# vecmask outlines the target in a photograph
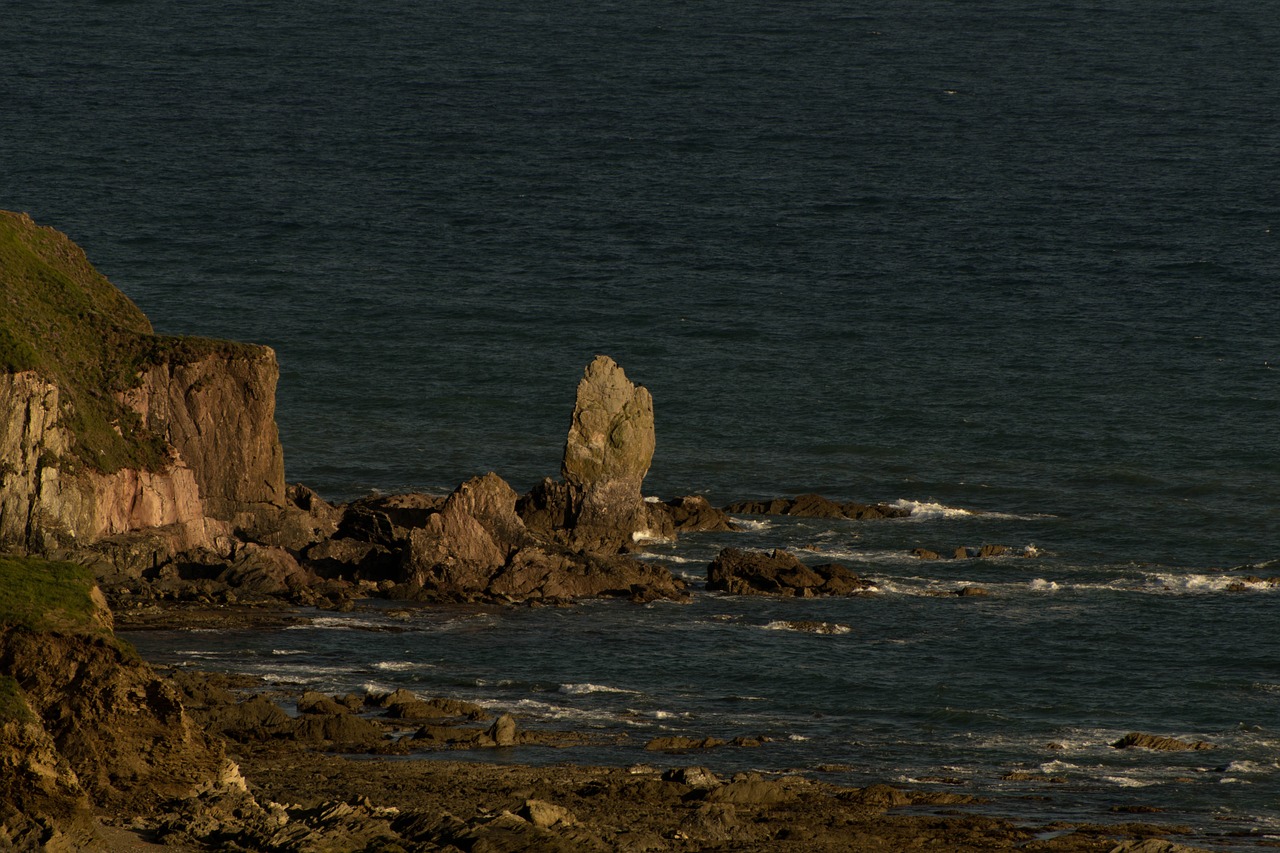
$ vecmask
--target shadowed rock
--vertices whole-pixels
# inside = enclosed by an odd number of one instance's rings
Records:
[[[848,595],[874,587],[872,583],[861,578],[840,564],[827,564],[810,567],[788,552],[778,549],[770,553],[732,548],[724,548],[708,568],[708,589],[740,594],[771,595],[809,597],[820,595]]]
[[[685,496],[654,504],[654,508],[662,511],[671,517],[675,532],[709,531],[725,532],[739,529],[722,509],[711,506],[707,499],[699,495]]]
[[[1196,751],[1214,749],[1213,745],[1203,741],[1184,741],[1170,737],[1163,737],[1137,732],[1132,732],[1112,744],[1113,748],[1119,749],[1140,748],[1161,751]]]
[[[726,512],[756,515],[787,515],[800,517],[841,518],[856,520],[869,520],[910,516],[910,509],[884,504],[869,505],[853,502],[836,502],[816,494],[804,494],[792,499],[778,498],[769,500],[739,501],[725,507]]]

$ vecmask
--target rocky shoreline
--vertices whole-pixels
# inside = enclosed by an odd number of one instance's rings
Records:
[[[820,773],[741,773],[723,777],[697,764],[699,753],[726,743],[712,740],[648,744],[652,760],[626,767],[519,764],[521,749],[572,746],[593,736],[575,732],[523,731],[510,715],[489,716],[481,707],[440,697],[425,699],[405,691],[337,696],[267,692],[251,678],[176,670],[167,673],[196,724],[221,737],[244,782],[208,788],[191,797],[166,801],[153,814],[109,822],[112,829],[169,849],[315,850],[758,851],[884,851],[929,845],[956,852],[1020,848],[1031,851],[1169,853],[1194,850],[1164,839],[1188,828],[1139,823],[1028,825],[983,815],[981,793],[927,791],[880,784],[855,789],[824,782]],[[479,760],[453,761],[458,750],[480,751]]]
[[[1186,850],[1160,840],[1177,829],[1146,824],[1028,826],[982,815],[982,792],[839,787],[808,774],[719,776],[696,764],[700,750],[752,746],[711,736],[650,742],[645,764],[626,768],[522,766],[521,750],[583,743],[586,732],[526,730],[514,715],[495,716],[448,696],[280,694],[224,675],[155,671],[113,629],[221,629],[301,624],[311,617],[300,608],[350,612],[372,597],[419,607],[559,606],[585,598],[688,601],[688,584],[660,564],[634,559],[636,549],[692,531],[733,531],[731,512],[875,521],[908,515],[902,506],[834,502],[813,494],[713,507],[701,496],[646,500],[641,491],[655,448],[652,397],[605,355],[588,364],[579,383],[558,479],[546,478],[522,496],[493,472],[467,480],[448,495],[373,496],[336,506],[302,485],[287,486],[274,415],[276,356],[264,346],[155,335],[143,313],[99,274],[70,240],[20,214],[0,212],[0,246],[5,252],[0,322],[0,595],[0,850],[341,850],[484,851],[901,850],[929,845],[955,851],[1006,849],[1164,853]],[[871,584],[840,564],[807,565],[791,554],[725,548],[708,567],[708,587],[737,595],[796,597],[866,595]],[[955,560],[1013,557],[1005,546],[985,544],[952,550]],[[440,760],[479,750],[502,763]],[[833,631],[826,623],[796,623],[798,630]],[[1149,734],[1130,746],[1152,749]]]

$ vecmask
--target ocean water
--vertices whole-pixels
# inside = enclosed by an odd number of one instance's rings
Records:
[[[1280,21],[1264,3],[1012,2],[608,3],[372,2],[172,4],[151,0],[58,1],[6,12],[0,31],[0,204],[66,231],[164,332],[232,337],[273,345],[282,367],[277,410],[289,476],[338,501],[375,491],[442,490],[492,469],[521,489],[557,471],[577,377],[596,352],[610,354],[655,395],[659,447],[645,488],[657,496],[702,493],[714,502],[816,491],[838,499],[910,502],[913,519],[869,524],[758,519],[745,534],[692,536],[649,553],[696,583],[691,606],[591,604],[567,610],[355,615],[280,634],[135,636],[145,654],[340,691],[369,684],[464,696],[521,712],[528,725],[584,726],[631,735],[623,745],[508,759],[637,761],[652,734],[771,735],[764,747],[709,752],[705,764],[773,769],[842,765],[838,780],[947,779],[997,792],[990,811],[1109,820],[1112,806],[1161,805],[1157,819],[1194,827],[1198,842],[1246,848],[1280,832],[1280,590],[1239,580],[1280,570],[1280,365],[1280,51]],[[876,580],[879,593],[844,601],[751,601],[704,592],[705,565],[723,544],[791,548],[816,562],[836,559]],[[1106,745],[1130,729],[1215,742],[1212,753],[1135,755]],[[922,564],[908,550],[989,543],[1037,547],[1037,557]],[[795,620],[829,622],[835,634],[789,631]],[[989,589],[989,598],[941,596],[969,583]]]

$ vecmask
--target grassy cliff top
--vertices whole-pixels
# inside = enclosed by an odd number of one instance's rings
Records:
[[[32,630],[98,634],[109,633],[102,620],[103,613],[100,604],[94,601],[93,591],[95,584],[93,573],[88,568],[71,563],[16,556],[0,556],[0,626],[21,626]]]
[[[262,352],[255,346],[193,337],[156,336],[142,311],[92,266],[81,249],[59,231],[37,225],[25,214],[0,211],[0,372],[35,371],[60,386],[64,418],[76,440],[73,452],[79,462],[106,473],[125,467],[157,468],[168,458],[162,437],[144,434],[136,416],[118,402],[117,393],[137,385],[141,370],[162,362],[188,363],[214,354],[249,357]]]

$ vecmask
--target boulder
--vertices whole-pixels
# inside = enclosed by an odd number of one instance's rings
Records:
[[[1185,741],[1169,737],[1162,737],[1133,731],[1110,745],[1114,748],[1119,749],[1139,748],[1163,751],[1192,751],[1209,750],[1214,748],[1212,744],[1202,741]]]
[[[236,550],[230,565],[218,575],[217,580],[230,586],[266,595],[281,596],[312,585],[317,579],[313,573],[303,568],[286,549],[247,543]]]
[[[380,581],[399,578],[403,559],[400,553],[382,544],[351,538],[331,538],[312,544],[303,551],[301,560],[321,578],[342,578],[353,581],[366,580]]]
[[[546,829],[562,826],[573,826],[578,824],[576,817],[566,808],[546,801],[534,799],[527,799],[519,814],[536,827]]]
[[[623,598],[642,603],[659,599],[684,600],[688,598],[687,585],[662,566],[641,562],[626,555],[577,554],[552,547],[528,546],[517,552],[506,567],[494,579],[489,589],[490,594],[512,600],[546,599],[567,601],[582,598],[606,597]]]
[[[646,743],[645,749],[649,751],[678,753],[693,750],[710,749],[726,745],[726,741],[712,737],[702,738],[694,738],[683,736],[664,736],[652,739]]]
[[[514,718],[509,714],[501,714],[486,732],[486,736],[491,739],[496,746],[503,747],[514,746],[517,742],[517,728]]]
[[[810,597],[820,595],[850,595],[875,586],[840,564],[826,564],[810,567],[788,552],[778,549],[770,553],[725,547],[708,567],[708,589],[744,594]]]
[[[665,781],[675,782],[696,789],[703,789],[707,790],[720,786],[723,781],[706,767],[690,767],[674,768],[664,773],[662,777]]]
[[[444,502],[441,513],[455,512],[464,514],[476,520],[498,546],[509,554],[526,541],[528,537],[524,522],[516,512],[516,504],[519,497],[509,484],[492,471],[483,476],[470,479],[459,486]]]
[[[361,750],[376,747],[386,738],[381,726],[371,720],[345,713],[332,714],[309,715],[290,722],[291,734],[297,741],[309,743],[327,743],[346,750]]]
[[[729,518],[724,511],[712,506],[705,497],[698,495],[690,495],[650,505],[666,513],[671,519],[675,532],[712,531],[720,532],[733,531],[739,529]]]
[[[313,714],[334,715],[350,713],[350,709],[346,706],[337,702],[332,698],[316,691],[305,691],[297,702],[297,708],[300,714]]]
[[[746,778],[730,782],[712,789],[705,796],[706,801],[712,803],[759,804],[776,804],[794,800],[796,795],[780,781],[763,779],[751,773],[754,778]]]

